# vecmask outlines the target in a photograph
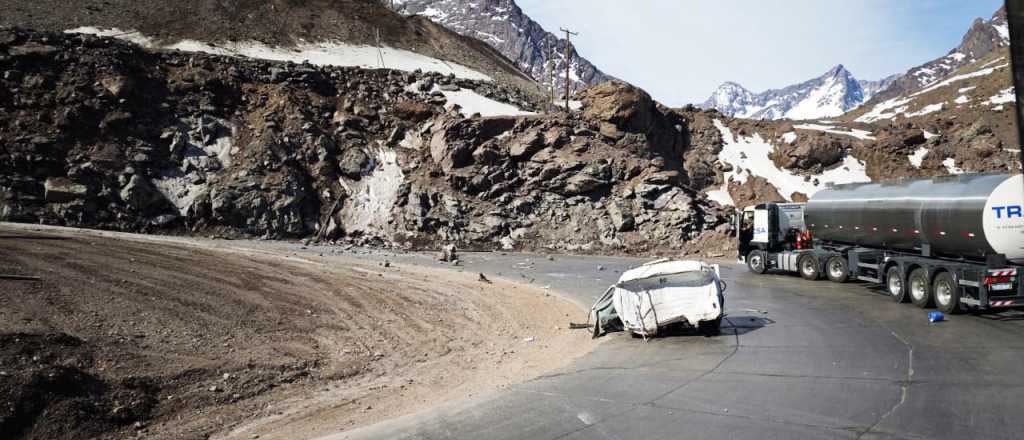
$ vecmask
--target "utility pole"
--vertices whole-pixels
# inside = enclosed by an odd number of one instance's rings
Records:
[[[566,45],[565,52],[566,74],[565,81],[566,85],[565,106],[566,112],[570,112],[570,91],[571,83],[570,85],[571,62],[571,47],[570,40],[571,36],[576,36],[579,34],[564,28],[560,28],[560,30],[566,33]]]
[[[555,43],[557,43],[557,39],[553,37],[548,49],[548,61],[549,65],[548,69],[550,98],[546,107],[550,111],[553,109],[557,110],[556,89],[556,76],[557,64],[554,58],[555,54]]]
[[[1006,0],[1006,6],[1010,39],[1011,61],[1015,88],[1018,132],[1018,144],[1021,165],[1024,169],[1024,121],[1024,0]]]

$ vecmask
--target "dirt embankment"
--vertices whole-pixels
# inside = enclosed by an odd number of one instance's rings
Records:
[[[71,230],[32,231],[30,226],[0,225],[0,274],[37,275],[40,281],[0,279],[0,430],[6,438],[47,439],[121,438],[136,434],[149,438],[304,438],[349,429],[454,399],[494,390],[564,364],[589,349],[585,332],[565,330],[569,320],[583,314],[575,305],[533,289],[497,280],[487,283],[469,275],[395,265],[384,266],[333,257],[318,260],[250,251],[215,251],[180,243]]]

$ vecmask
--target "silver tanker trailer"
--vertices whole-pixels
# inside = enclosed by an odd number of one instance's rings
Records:
[[[833,186],[818,193],[807,204],[771,203],[749,207],[737,216],[740,258],[752,271],[760,274],[770,270],[791,271],[813,281],[823,277],[841,283],[853,279],[884,285],[894,300],[954,313],[966,309],[983,309],[1024,305],[1024,284],[1020,280],[1024,266],[1024,180],[1021,175],[963,175],[883,183],[870,183]]]

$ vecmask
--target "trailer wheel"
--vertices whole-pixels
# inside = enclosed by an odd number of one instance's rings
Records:
[[[933,282],[932,290],[935,304],[939,310],[948,314],[957,314],[960,310],[960,289],[957,287],[951,274],[947,272],[938,274]]]
[[[817,257],[811,254],[806,254],[799,259],[797,264],[799,269],[800,275],[805,279],[813,281],[817,280],[821,278],[820,267],[819,261]]]
[[[766,268],[765,253],[759,250],[752,250],[747,256],[747,264],[750,271],[757,274],[763,274],[766,272]]]
[[[905,284],[903,272],[897,264],[888,269],[886,277],[886,286],[893,300],[898,303],[905,303],[909,302],[909,298]]]
[[[847,260],[841,256],[831,256],[826,263],[826,274],[829,280],[838,283],[844,283],[848,280],[849,272]]]
[[[927,271],[921,267],[911,272],[906,287],[912,303],[919,307],[926,308],[932,305],[932,293],[928,282]]]

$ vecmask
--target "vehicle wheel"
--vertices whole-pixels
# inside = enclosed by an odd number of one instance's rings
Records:
[[[722,317],[718,317],[717,319],[710,321],[704,321],[698,323],[698,331],[703,335],[707,337],[718,336],[721,332],[720,328],[722,319]]]
[[[909,298],[905,284],[904,275],[899,266],[895,265],[888,269],[886,277],[886,285],[889,293],[894,301],[900,303],[904,303],[909,302]]]
[[[821,278],[820,267],[819,261],[817,257],[810,254],[808,254],[801,257],[798,261],[798,266],[800,274],[804,279],[814,281]]]
[[[960,310],[960,290],[957,286],[951,274],[947,272],[943,272],[937,276],[933,282],[932,290],[935,306],[941,311],[948,314],[957,314]]]
[[[755,250],[750,252],[747,256],[747,264],[750,271],[757,274],[764,274],[766,271],[766,257],[764,252],[759,250]]]
[[[918,307],[925,308],[931,306],[932,300],[931,290],[927,278],[927,272],[923,269],[919,268],[912,271],[908,279],[907,285],[905,287],[908,291],[912,303]]]
[[[847,261],[844,257],[838,256],[833,256],[828,259],[826,265],[826,274],[829,280],[838,283],[844,283],[848,280],[849,274]]]

